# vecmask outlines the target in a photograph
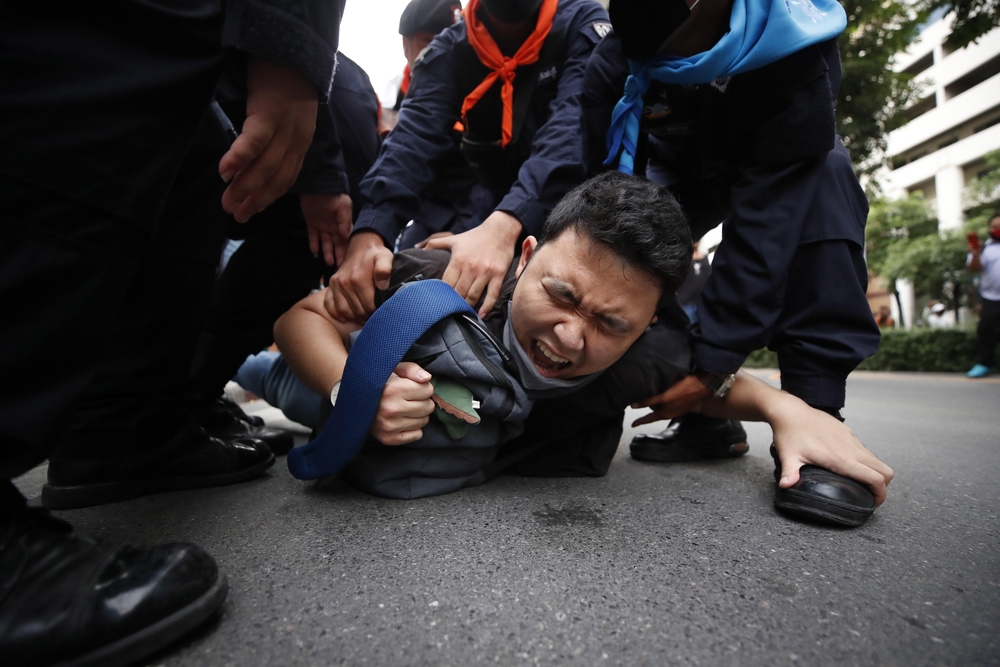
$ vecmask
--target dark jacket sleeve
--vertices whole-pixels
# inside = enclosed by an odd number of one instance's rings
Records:
[[[333,94],[326,104],[319,104],[316,127],[312,142],[303,160],[303,164],[295,183],[289,190],[289,194],[337,194],[350,192],[343,152],[338,130],[335,123],[331,106],[337,102]]]
[[[375,231],[390,245],[419,209],[422,191],[436,177],[432,165],[435,159],[455,148],[451,128],[459,118],[462,101],[456,78],[453,45],[465,37],[464,25],[458,24],[438,35],[417,60],[413,69],[411,84],[396,125],[383,144],[377,161],[360,184],[362,207],[353,231]]]
[[[334,75],[339,38],[339,28],[346,0],[235,0],[228,3],[222,39],[223,46],[272,60],[294,68],[305,76],[317,87],[321,101],[328,99]]]
[[[517,180],[496,209],[509,213],[518,219],[528,234],[538,235],[549,212],[566,193],[586,178],[585,147],[586,138],[580,103],[584,85],[584,74],[588,59],[607,29],[608,19],[606,11],[596,2],[579,3],[578,8],[569,21],[566,36],[568,47],[567,59],[563,65],[555,98],[551,104],[551,115],[535,134],[530,156],[520,167]]]
[[[594,175],[608,168],[603,164],[608,155],[606,139],[615,106],[622,96],[629,71],[627,61],[620,51],[620,42],[612,30],[595,49],[586,66],[581,104],[586,134],[585,155],[588,167],[588,175]]]

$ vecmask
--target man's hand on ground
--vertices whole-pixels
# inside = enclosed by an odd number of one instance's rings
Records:
[[[481,225],[461,234],[430,239],[422,246],[431,249],[445,249],[451,251],[451,259],[442,279],[456,290],[471,305],[475,307],[485,292],[485,298],[479,312],[481,318],[490,312],[498,297],[505,277],[511,264],[522,227],[519,221],[511,215],[497,210],[485,219]]]
[[[688,375],[665,391],[642,401],[632,404],[632,408],[652,407],[654,411],[632,422],[633,427],[666,419],[672,419],[694,411],[700,411],[705,400],[712,393],[695,375]]]
[[[350,239],[344,261],[338,270],[330,279],[330,283],[325,295],[324,304],[331,317],[340,322],[364,322],[375,309],[375,289],[388,289],[392,267],[392,252],[386,248],[380,235],[373,232],[356,233]]]
[[[768,409],[768,421],[772,428],[775,444],[781,463],[781,477],[778,486],[788,489],[798,482],[800,466],[809,464],[816,465],[867,485],[873,493],[877,505],[881,505],[886,497],[886,488],[894,476],[894,471],[866,448],[849,427],[826,413],[812,408],[797,398],[783,392],[782,401],[775,401]]]
[[[321,251],[327,266],[341,265],[345,258],[352,225],[352,201],[349,195],[341,193],[339,194],[304,194],[300,196],[300,205],[306,224],[310,249],[314,256],[319,256]]]
[[[430,381],[432,375],[413,362],[400,362],[384,387],[374,421],[369,433],[384,445],[400,445],[418,441],[422,436],[422,427],[427,424],[436,406],[432,399],[434,388]]]
[[[222,198],[223,208],[242,224],[287,191],[297,177],[314,134],[318,104],[316,88],[296,70],[262,58],[250,57],[247,80],[248,90],[247,115],[241,134],[220,161],[219,172],[223,180],[230,183]]]

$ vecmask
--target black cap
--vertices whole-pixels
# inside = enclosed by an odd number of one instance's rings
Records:
[[[684,0],[611,0],[609,6],[609,15],[613,28],[621,43],[622,52],[630,59],[641,61],[650,60],[670,36],[689,16],[690,12]]]
[[[410,36],[422,32],[430,33],[435,35],[455,23],[459,20],[462,7],[459,0],[412,0],[402,12],[399,24],[399,35]]]
[[[542,0],[480,0],[481,6],[492,16],[502,21],[511,22],[517,22],[525,20],[533,16],[540,7]]]

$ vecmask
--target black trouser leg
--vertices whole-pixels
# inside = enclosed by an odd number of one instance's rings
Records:
[[[277,231],[250,235],[234,254],[216,284],[206,325],[199,344],[192,372],[191,391],[198,400],[209,400],[219,396],[227,382],[232,379],[248,355],[256,353],[273,342],[273,326],[278,317],[318,286],[325,271],[333,271],[310,253],[302,221],[302,231]],[[283,207],[292,203],[297,207],[297,197],[288,196],[279,201]]]
[[[70,413],[92,379],[96,363],[112,330],[112,325],[137,259],[148,237],[135,226],[106,213],[45,190],[0,176],[0,309],[5,315],[0,322],[0,439],[0,478],[13,478],[46,459]]]
[[[997,347],[1000,342],[1000,301],[994,301],[982,299],[982,307],[979,323],[977,327],[978,353],[977,362],[988,367],[995,367],[995,355]]]
[[[184,412],[181,398],[214,283],[216,268],[223,240],[225,218],[219,201],[224,187],[216,172],[216,164],[225,147],[223,137],[211,122],[204,122],[178,173],[156,234],[140,259],[137,270],[128,284],[123,306],[108,337],[108,353],[101,359],[98,371],[52,455],[53,460],[113,457],[153,447],[170,439],[191,422]]]
[[[867,271],[861,247],[849,240],[829,240],[805,244],[799,248],[790,268],[783,313],[770,347],[777,351],[782,379],[782,388],[812,405],[838,408],[844,406],[846,379],[861,361],[877,351],[879,332],[870,313],[865,295],[867,283]]]

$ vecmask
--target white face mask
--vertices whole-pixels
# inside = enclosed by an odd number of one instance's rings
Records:
[[[544,398],[551,398],[563,395],[580,388],[597,378],[600,372],[569,379],[548,378],[541,375],[527,353],[518,342],[513,330],[511,319],[511,302],[507,303],[507,319],[503,332],[503,344],[511,352],[519,372],[521,384],[524,388],[528,397],[533,399]]]

